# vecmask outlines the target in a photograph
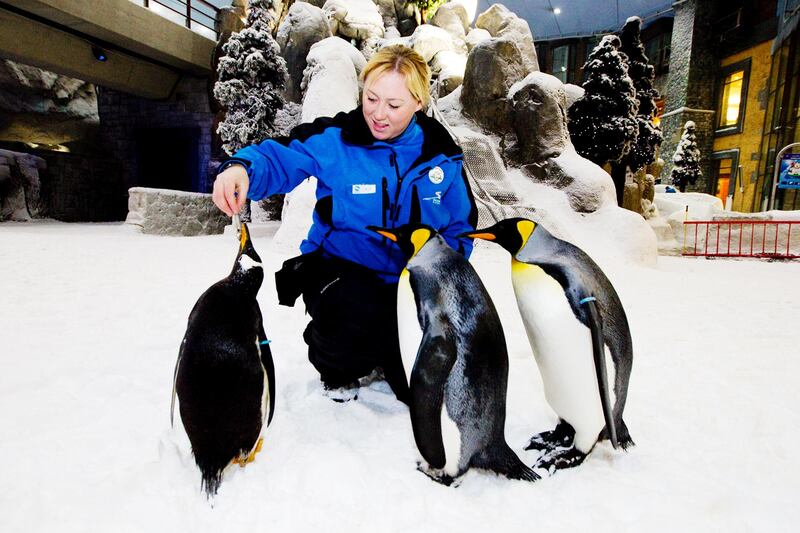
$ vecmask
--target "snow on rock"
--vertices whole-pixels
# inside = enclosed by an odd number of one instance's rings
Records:
[[[313,62],[318,64],[323,63],[326,58],[335,54],[342,54],[348,57],[359,75],[365,66],[367,61],[363,54],[349,42],[338,37],[329,37],[313,45],[309,53],[308,59],[309,63]]]
[[[515,43],[520,49],[525,68],[530,72],[539,70],[538,61],[531,31],[527,21],[518,17],[517,15],[501,4],[493,4],[490,8],[479,15],[475,23],[476,27],[485,29],[495,38],[507,39]]]
[[[563,189],[570,199],[573,209],[579,212],[593,212],[605,207],[617,207],[616,195],[613,183],[610,176],[600,167],[576,153],[573,147],[569,146],[557,157],[549,160],[552,164],[551,174],[556,175],[561,174],[570,179]]]
[[[444,29],[428,24],[422,24],[416,28],[411,37],[410,46],[423,57],[426,62],[430,62],[436,54],[442,51],[456,51],[456,46],[450,34]]]
[[[462,84],[467,60],[467,56],[448,50],[443,50],[435,55],[431,63],[431,68],[434,73],[438,74],[438,81],[440,85],[439,95],[443,96],[450,93]]]
[[[463,6],[466,13],[466,24],[468,27],[475,18],[477,11],[479,0],[450,0],[448,4],[457,4]]]
[[[573,84],[567,83],[569,84],[564,84],[564,90],[566,98],[566,104],[568,110],[571,107],[573,103],[584,96],[585,90],[580,86]]]
[[[375,3],[370,0],[328,0],[322,8],[328,16],[333,34],[355,39],[361,41],[374,37],[383,37],[384,31],[383,18]]]
[[[336,37],[330,37],[313,45],[308,56],[308,66],[304,73],[303,86],[305,90],[301,122],[310,122],[320,117],[331,117],[342,111],[349,111],[357,107],[359,95],[358,74],[364,67],[366,63],[364,56],[348,42]],[[275,237],[275,245],[285,251],[292,250],[296,253],[311,224],[311,216],[315,203],[316,179],[311,178],[286,195],[282,216],[283,221]]]
[[[656,265],[658,256],[657,243],[654,233],[640,215],[618,207],[616,203],[612,184],[603,188],[606,192],[603,204],[592,213],[578,213],[572,208],[569,187],[561,190],[545,184],[532,182],[521,170],[511,170],[508,175],[521,197],[521,204],[535,208],[538,221],[555,235],[580,247],[602,265],[608,262],[622,261],[650,266]],[[588,166],[592,164],[576,155],[565,153],[558,159],[570,165]],[[596,179],[603,179],[596,173],[585,167],[582,173],[571,167],[572,172],[584,178],[588,175]],[[597,166],[597,171],[605,175],[605,179],[610,183],[610,177]]]
[[[431,24],[446,30],[454,39],[463,40],[469,28],[470,22],[465,7],[457,3],[450,2],[440,6],[430,21]]]
[[[523,163],[533,163],[557,156],[570,144],[566,116],[566,100],[562,82],[553,76],[542,72],[533,72],[521,80],[513,84],[509,90],[507,98],[512,104],[512,125],[517,138],[513,148],[514,158]]]
[[[309,122],[321,116],[332,116],[341,111],[349,111],[358,105],[359,90],[356,63],[360,63],[359,58],[363,61],[363,56],[347,42],[333,36],[314,45],[308,55],[308,66],[304,74],[302,85],[304,92],[302,122]]]
[[[356,71],[351,60],[342,54],[334,54],[326,57],[324,63],[309,63],[304,76],[303,86],[305,91],[303,102],[302,122],[309,122],[321,116],[332,116],[339,112],[354,109],[358,104],[359,87]]]
[[[466,34],[465,41],[469,52],[477,45],[482,42],[492,38],[491,34],[487,30],[480,28],[473,28]]]

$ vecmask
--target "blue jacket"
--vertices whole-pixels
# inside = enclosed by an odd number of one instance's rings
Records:
[[[321,247],[323,252],[370,268],[389,281],[395,280],[406,264],[396,244],[365,228],[369,225],[393,227],[412,221],[425,223],[438,230],[452,247],[468,257],[472,249],[472,239],[456,239],[457,234],[476,228],[477,212],[472,194],[462,170],[462,152],[440,123],[418,111],[403,134],[388,142],[373,139],[359,107],[353,111],[299,125],[288,137],[269,140],[239,150],[230,161],[246,165],[250,183],[248,198],[258,200],[277,193],[289,192],[311,175],[318,179],[313,224],[301,247],[301,253],[309,253]]]

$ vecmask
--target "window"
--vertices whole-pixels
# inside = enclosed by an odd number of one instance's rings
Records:
[[[567,77],[569,69],[569,65],[570,45],[562,45],[553,49],[552,54],[552,61],[551,74],[559,79],[563,83],[567,83]]]
[[[750,67],[750,58],[722,69],[721,75],[718,87],[717,126],[717,134],[741,133],[743,124]]]
[[[650,64],[653,65],[656,75],[664,74],[669,69],[669,61],[671,49],[671,42],[672,32],[666,32],[658,35],[646,41],[644,45],[645,49],[645,53],[648,58]]]
[[[723,83],[723,87],[722,106],[720,114],[720,127],[724,127],[735,126],[738,122],[741,106],[741,100],[744,72],[740,70],[726,77]]]

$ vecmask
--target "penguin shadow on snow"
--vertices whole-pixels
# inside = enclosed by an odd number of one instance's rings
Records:
[[[479,238],[497,243],[511,254],[512,283],[522,320],[541,375],[547,402],[560,418],[555,429],[534,435],[524,448],[542,453],[533,468],[551,472],[580,465],[599,441],[609,440],[614,448],[626,450],[634,444],[623,418],[633,358],[631,333],[622,303],[612,285],[598,265],[581,249],[554,236],[539,224],[525,218],[510,218],[487,228],[463,233],[460,237]]]
[[[227,277],[214,284],[202,294],[189,315],[187,329],[180,348],[174,374],[170,420],[174,427],[175,400],[177,396],[182,423],[190,442],[193,456],[202,476],[201,487],[209,499],[217,493],[227,467],[236,464],[242,467],[254,460],[262,445],[261,430],[272,421],[275,402],[275,385],[273,360],[256,297],[265,276],[260,258],[253,246],[247,225],[242,223],[238,253],[232,270]]]
[[[368,227],[398,245],[407,261],[398,283],[398,331],[403,364],[410,390],[409,411],[414,439],[422,460],[418,465],[419,470],[443,485],[457,485],[470,468],[485,469],[512,479],[535,481],[540,477],[523,463],[509,446],[505,438],[506,399],[509,363],[505,339],[499,317],[487,292],[476,272],[464,256],[453,250],[433,228],[420,224],[408,224],[395,228]]]

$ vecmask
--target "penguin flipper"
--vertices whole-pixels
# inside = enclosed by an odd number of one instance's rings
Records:
[[[619,447],[616,425],[614,420],[613,409],[608,385],[608,381],[605,357],[605,348],[603,332],[602,320],[595,297],[590,297],[582,300],[581,304],[585,305],[587,312],[587,316],[592,340],[592,344],[595,367],[603,412],[606,424],[607,432],[612,445],[615,449]]]
[[[451,335],[424,335],[410,379],[410,411],[413,434],[419,451],[430,466],[436,469],[445,468],[446,458],[442,434],[441,416],[444,405],[444,391],[446,383],[456,359],[456,349],[455,342]]]

